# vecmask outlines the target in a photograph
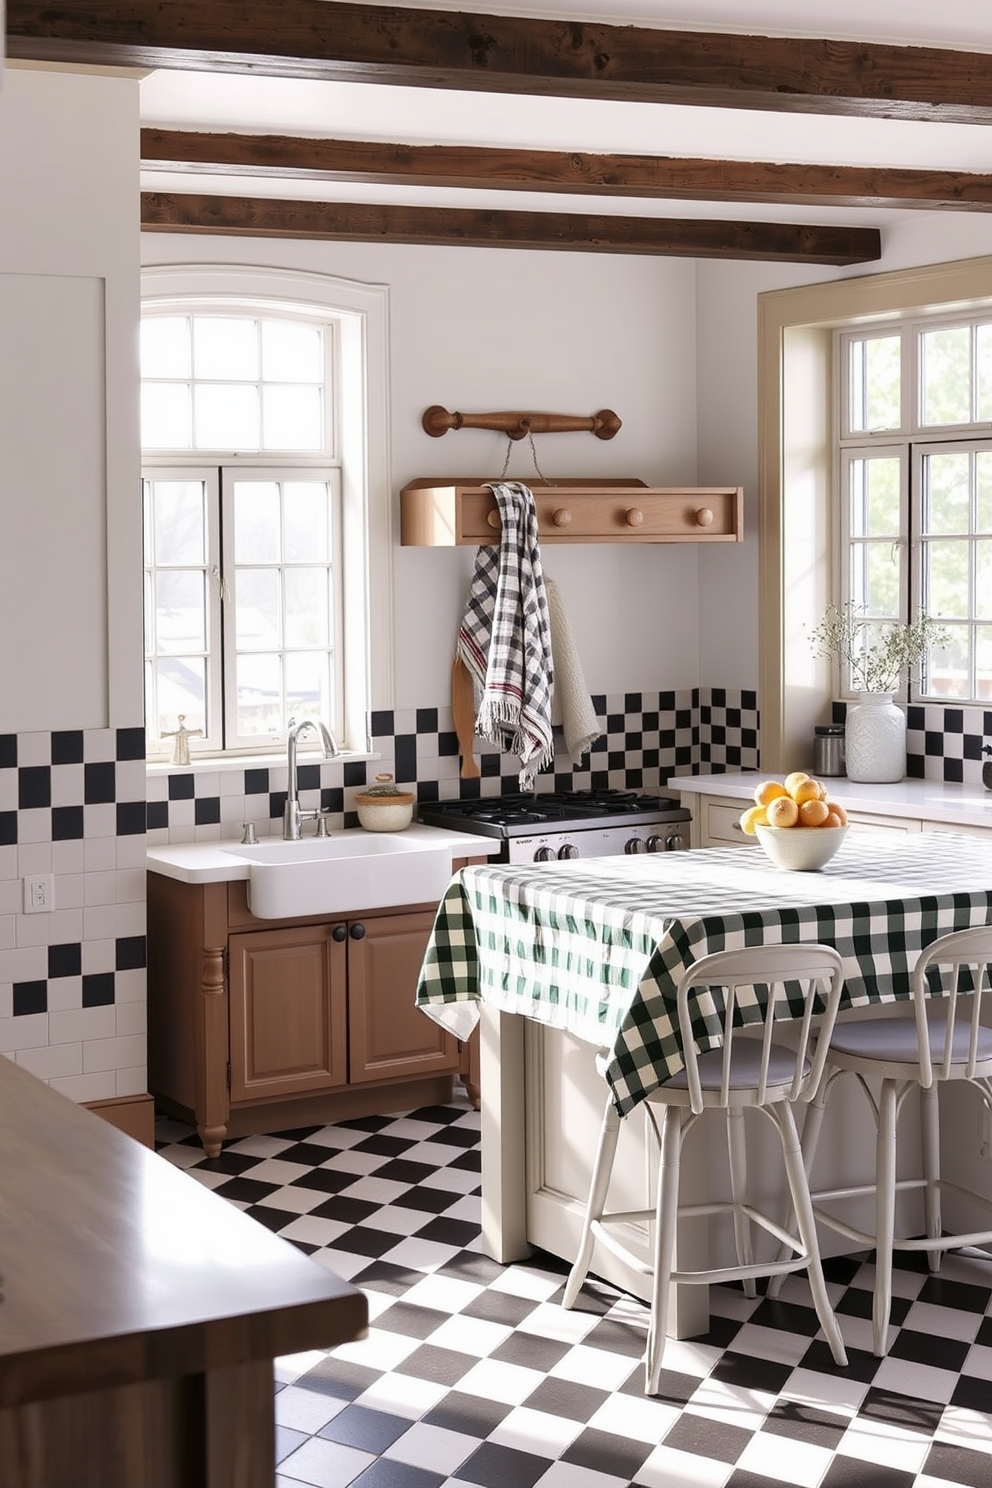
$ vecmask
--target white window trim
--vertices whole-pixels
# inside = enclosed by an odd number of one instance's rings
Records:
[[[831,541],[832,441],[830,413],[831,341],[834,328],[860,321],[864,323],[946,307],[948,315],[992,306],[992,257],[988,256],[758,294],[759,629],[759,691],[762,769],[768,771],[796,769],[811,756],[812,733],[831,694],[831,665],[812,657],[807,632],[819,622],[834,591],[833,576],[837,558]]]
[[[349,512],[342,562],[343,602],[349,615],[344,662],[351,678],[364,679],[364,687],[351,685],[346,700],[346,734],[357,754],[368,748],[368,713],[394,706],[393,546],[394,524],[389,455],[388,342],[389,286],[362,283],[310,272],[237,265],[159,265],[144,266],[141,276],[142,308],[164,308],[174,300],[212,302],[222,299],[280,313],[309,308],[316,313],[341,316],[342,358],[363,356],[365,379],[345,378],[342,384],[340,452],[344,465],[343,500]],[[217,760],[203,762],[216,767]]]

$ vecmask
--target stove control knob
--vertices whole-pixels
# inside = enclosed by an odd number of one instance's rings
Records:
[[[535,852],[534,857],[534,862],[547,862],[555,859],[555,854],[553,848],[546,846],[538,848]]]
[[[647,845],[644,840],[638,837],[633,837],[626,842],[624,848],[625,855],[634,855],[644,853],[648,850]]]
[[[578,849],[573,843],[566,843],[559,849],[558,858],[563,860],[576,858],[579,856]]]
[[[661,852],[666,850],[666,841],[658,834],[650,834],[647,839],[647,851],[651,853]]]

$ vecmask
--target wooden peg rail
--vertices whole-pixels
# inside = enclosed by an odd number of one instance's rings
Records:
[[[521,412],[517,411],[471,414],[448,411],[440,405],[432,405],[422,415],[422,426],[431,437],[440,437],[450,430],[466,428],[487,429],[505,433],[512,440],[521,440],[529,434],[589,431],[602,440],[612,439],[622,426],[622,421],[612,410],[604,409],[589,417],[575,416],[543,412]]]
[[[739,542],[743,536],[743,491],[741,487],[653,488],[638,480],[582,478],[528,481],[534,496],[541,543],[624,542],[630,543]],[[408,546],[453,546],[498,543],[501,524],[497,503],[486,478],[444,476],[412,480],[401,491],[401,543]]]

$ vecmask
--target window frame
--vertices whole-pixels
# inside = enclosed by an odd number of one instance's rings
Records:
[[[840,325],[833,332],[837,418],[836,491],[836,601],[842,605],[858,601],[852,583],[854,547],[863,540],[852,533],[849,470],[856,459],[895,458],[900,462],[900,532],[892,544],[898,549],[900,613],[880,618],[907,621],[926,605],[926,534],[922,504],[925,498],[923,467],[928,455],[945,451],[992,452],[992,421],[977,418],[980,389],[977,353],[978,327],[992,327],[992,307],[977,307],[968,314],[939,312],[897,316],[866,324]],[[972,418],[968,423],[924,424],[924,336],[935,331],[964,329],[972,332],[970,393]],[[852,430],[852,346],[876,336],[900,338],[900,426]],[[922,664],[899,693],[907,701],[950,706],[985,706],[977,694],[976,651],[979,617],[973,577],[980,534],[975,526],[961,538],[968,543],[971,611],[964,621],[968,636],[968,678],[971,689],[966,697],[931,691],[927,685],[928,667]],[[848,677],[837,667],[837,695],[846,699],[855,696]]]
[[[388,288],[308,272],[212,264],[149,265],[142,270],[142,311],[211,313],[221,307],[229,313],[314,318],[336,325],[335,354],[339,358],[330,431],[335,458],[341,466],[341,604],[348,623],[340,641],[341,662],[347,679],[342,704],[341,740],[343,753],[367,754],[370,748],[369,715],[373,710],[392,708],[394,695],[392,552],[394,529],[389,470],[388,371]],[[165,463],[177,469],[205,464],[204,451],[142,451],[143,465]],[[313,467],[312,455],[262,451],[249,457],[255,465]],[[192,739],[193,756],[217,762],[224,758],[272,751],[272,741],[248,750],[241,747],[212,751]],[[149,751],[148,758],[165,758],[165,751]]]

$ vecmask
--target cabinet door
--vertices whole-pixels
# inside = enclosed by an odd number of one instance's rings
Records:
[[[342,1086],[347,1082],[347,1007],[346,1002],[347,944],[342,925],[323,924],[234,935],[230,937],[230,1030],[231,1098],[233,1102],[315,1092]]]
[[[348,946],[350,1083],[426,1074],[458,1071],[460,1056],[458,1041],[417,1007],[414,994],[435,915],[418,912],[385,916],[350,923]]]

